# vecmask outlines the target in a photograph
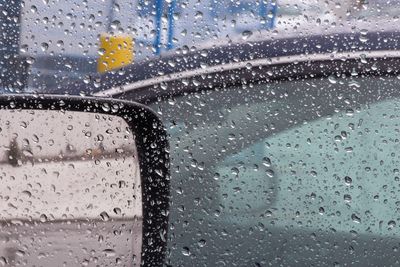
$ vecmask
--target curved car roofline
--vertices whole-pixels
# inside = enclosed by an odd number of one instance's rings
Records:
[[[324,35],[315,35],[298,38],[277,39],[243,43],[232,43],[228,45],[199,50],[156,58],[148,61],[136,63],[108,73],[91,77],[96,81],[97,87],[90,83],[74,83],[72,88],[65,88],[72,92],[78,93],[82,91],[89,92],[96,95],[108,95],[116,93],[122,93],[128,84],[133,88],[143,87],[164,81],[168,81],[181,78],[184,73],[185,78],[194,75],[216,72],[224,69],[239,68],[246,64],[278,64],[284,60],[292,62],[299,60],[317,60],[321,59],[328,60],[339,55],[343,57],[347,54],[362,55],[359,53],[373,52],[380,57],[399,57],[400,32],[371,32],[365,33],[357,32],[355,33],[336,33]],[[321,58],[316,58],[318,56],[326,55]],[[102,93],[107,90],[107,94]],[[109,91],[112,87],[113,91]]]
[[[154,85],[161,83],[174,81],[175,80],[189,78],[194,76],[203,75],[225,71],[244,68],[248,66],[255,67],[280,64],[287,64],[293,62],[321,61],[334,60],[341,60],[363,58],[367,59],[370,58],[400,58],[400,51],[386,50],[381,51],[368,51],[346,52],[323,54],[301,55],[268,58],[251,60],[229,64],[225,64],[213,66],[206,69],[198,69],[186,71],[160,76],[153,78],[135,82],[128,84],[115,87],[94,93],[94,96],[111,96],[132,91],[133,90]]]

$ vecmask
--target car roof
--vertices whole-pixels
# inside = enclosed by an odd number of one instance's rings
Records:
[[[113,88],[117,88],[127,84],[141,82],[144,88],[149,83],[143,82],[163,77],[170,77],[174,74],[177,79],[180,73],[197,70],[197,74],[212,67],[216,70],[239,62],[250,62],[255,60],[285,57],[290,59],[293,55],[301,55],[305,58],[323,54],[333,56],[340,53],[354,53],[378,51],[384,56],[386,51],[399,51],[400,32],[379,32],[358,31],[350,33],[333,33],[321,35],[314,35],[253,41],[237,43],[233,42],[220,46],[214,45],[208,48],[198,49],[182,48],[173,53],[137,63],[103,74],[92,75],[90,82],[76,81],[62,88],[71,94],[77,94],[81,92],[92,94]],[[297,61],[293,56],[292,61]],[[392,54],[387,57],[392,57]]]

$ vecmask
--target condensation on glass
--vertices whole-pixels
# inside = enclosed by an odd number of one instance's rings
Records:
[[[117,264],[131,266],[140,263],[142,235],[142,216],[141,185],[138,158],[133,134],[125,121],[119,117],[80,112],[70,112],[27,110],[0,110],[0,227],[0,262],[7,265],[44,266],[113,266]]]

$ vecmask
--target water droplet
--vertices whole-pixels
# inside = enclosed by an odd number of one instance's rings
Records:
[[[117,207],[113,209],[114,213],[118,215],[122,214],[121,213],[121,209]]]
[[[335,77],[332,75],[328,77],[328,81],[332,84],[336,84],[337,82],[336,77]]]
[[[105,253],[106,257],[114,257],[116,254],[115,250],[111,249],[106,249],[102,251]]]
[[[204,247],[206,244],[206,240],[202,239],[198,241],[198,246],[200,247]]]
[[[239,169],[235,167],[234,167],[232,168],[231,169],[231,173],[236,176],[239,174]]]
[[[345,183],[348,187],[349,186],[352,184],[352,178],[348,177],[350,176],[345,176],[344,181],[345,179]]]
[[[30,191],[23,191],[22,194],[30,198],[32,195]]]
[[[351,217],[352,221],[356,223],[361,223],[361,219],[355,214],[352,214]]]
[[[324,208],[322,207],[320,207],[319,210],[319,214],[323,215],[325,212]]]
[[[266,172],[267,176],[271,178],[274,177],[274,171],[270,169],[266,170]]]
[[[99,48],[98,50],[98,54],[101,56],[103,56],[105,54],[106,50],[103,48]]]
[[[30,9],[30,10],[32,13],[36,13],[37,11],[37,7],[34,5],[32,5]]]
[[[25,157],[33,157],[33,153],[31,151],[27,150],[23,150],[22,152]]]
[[[360,35],[359,40],[364,43],[368,41],[367,34],[368,34],[368,30],[364,29],[360,31]]]
[[[201,19],[203,17],[203,13],[199,11],[196,11],[195,15],[195,19]]]
[[[39,137],[38,136],[34,134],[32,138],[32,140],[36,143],[40,142],[39,141]]]
[[[29,56],[29,57],[26,58],[26,62],[30,65],[31,65],[35,62],[35,58]]]
[[[393,220],[392,220],[388,222],[388,226],[390,230],[391,229],[395,227],[396,226],[396,222]]]
[[[26,252],[22,250],[18,250],[15,252],[15,256],[16,255],[19,257],[24,257],[26,253]]]
[[[191,254],[190,249],[187,247],[183,247],[182,250],[182,254],[185,256],[190,256]]]
[[[49,47],[49,46],[46,42],[42,42],[44,43],[41,43],[41,47],[42,51],[47,51]]]
[[[44,259],[46,257],[45,253],[39,253],[37,257],[39,257],[37,258],[41,260]]]
[[[45,214],[41,214],[40,217],[40,222],[44,223],[45,222],[48,220],[47,216]]]
[[[105,112],[109,112],[110,110],[111,109],[109,104],[108,103],[104,103],[102,104],[102,108]]]
[[[267,167],[270,167],[271,165],[271,161],[268,157],[264,157],[262,161],[262,164]]]
[[[109,221],[110,219],[109,214],[108,216],[107,212],[102,212],[100,215],[101,219],[104,221]]]
[[[6,258],[2,257],[0,257],[0,265],[2,266],[6,266],[7,265],[7,261]]]
[[[64,42],[62,40],[58,40],[56,44],[57,44],[58,47],[60,47],[64,46]]]
[[[242,33],[242,38],[243,40],[247,40],[248,38],[252,36],[253,32],[248,30],[244,31]]]
[[[350,203],[352,199],[351,196],[352,195],[346,194],[344,196],[344,201],[349,203],[349,201]]]
[[[110,26],[113,30],[117,30],[119,28],[120,24],[121,24],[119,20],[115,20],[111,22]]]

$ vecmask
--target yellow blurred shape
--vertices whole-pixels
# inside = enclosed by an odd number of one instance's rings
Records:
[[[102,34],[100,37],[100,56],[98,60],[97,68],[98,72],[102,73],[110,70],[115,69],[131,64],[133,61],[134,56],[133,45],[133,40],[132,36],[126,35],[118,35]]]

